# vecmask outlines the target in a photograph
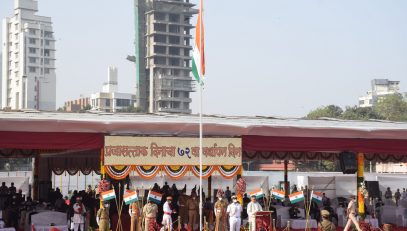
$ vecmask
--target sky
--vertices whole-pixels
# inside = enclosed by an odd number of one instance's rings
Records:
[[[207,0],[204,4],[206,67],[206,77],[203,98],[203,114],[294,117],[301,117],[317,107],[332,104],[343,107],[356,105],[359,97],[369,91],[371,78],[384,78],[401,81],[401,91],[407,92],[407,0],[259,0],[253,1],[231,0]],[[135,92],[135,66],[126,60],[126,56],[134,53],[134,27],[133,0],[39,0],[39,15],[52,17],[56,41],[57,107],[63,106],[64,101],[75,99],[101,90],[103,82],[107,81],[107,69],[110,64],[119,68],[119,91],[124,92]],[[13,11],[13,0],[0,0],[0,18],[11,16]],[[192,112],[198,114],[199,104],[199,93],[192,93]]]

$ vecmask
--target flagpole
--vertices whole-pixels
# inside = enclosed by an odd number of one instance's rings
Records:
[[[199,143],[200,150],[199,161],[200,167],[199,165],[200,171],[200,194],[199,215],[199,231],[202,231],[202,227],[203,207],[203,202],[202,198],[203,190],[202,175],[202,171],[203,143],[203,132],[202,119],[203,97],[203,87],[204,71],[200,68],[202,76],[199,83],[200,95],[200,99],[199,120]],[[202,44],[203,36],[202,32],[203,22],[203,0],[200,0],[199,11],[200,24],[199,27],[199,50],[203,53]],[[202,53],[201,53],[200,53],[202,59]],[[201,62],[203,61],[200,58]]]

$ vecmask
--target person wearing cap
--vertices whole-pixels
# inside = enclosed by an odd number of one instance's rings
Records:
[[[318,225],[319,230],[324,231],[336,231],[336,227],[335,226],[329,219],[330,215],[329,211],[325,210],[322,210],[321,213],[322,220]]]
[[[250,231],[254,231],[256,230],[255,226],[256,220],[256,213],[260,211],[263,211],[261,205],[257,202],[255,194],[251,196],[251,201],[247,206],[247,212],[249,219],[249,229]]]
[[[234,194],[231,199],[232,199],[232,203],[227,207],[227,212],[229,215],[229,219],[230,231],[240,231],[241,221],[241,214],[243,210],[241,205],[240,204],[237,200],[237,198]]]
[[[107,201],[103,202],[103,206],[97,211],[96,220],[99,227],[99,231],[109,231],[110,227],[109,216],[109,203],[110,202]]]
[[[77,197],[76,199],[76,203],[73,206],[74,214],[73,219],[74,227],[74,231],[79,231],[77,230],[85,231],[85,219],[86,209],[82,202],[82,198],[81,197]]]
[[[197,198],[196,193],[191,193],[191,197],[187,200],[186,206],[188,210],[188,226],[191,230],[195,230],[195,225],[197,222],[197,218],[198,214],[199,204]]]
[[[163,230],[172,230],[172,217],[171,217],[174,212],[175,214],[175,212],[172,207],[172,196],[169,196],[165,199],[167,199],[163,206],[163,213],[162,225],[163,225],[165,229]]]
[[[186,195],[186,189],[184,188],[181,193],[181,194],[178,198],[179,214],[181,221],[181,225],[183,226],[188,223],[188,210],[186,206],[189,197],[190,196]]]
[[[150,200],[149,199],[147,203],[143,208],[144,226],[144,231],[149,231],[154,230],[154,226],[156,221],[156,216],[158,212],[158,206]]]
[[[131,224],[130,231],[141,231],[139,224],[140,218],[140,211],[137,200],[136,202],[131,203],[129,207],[129,214],[131,218]]]
[[[344,229],[344,231],[348,231],[352,224],[353,223],[358,231],[362,231],[361,230],[355,216],[356,212],[356,204],[355,197],[353,194],[351,197],[350,195],[350,200],[347,209],[347,219],[348,217],[347,223]]]
[[[214,213],[216,218],[215,231],[226,231],[226,212],[227,204],[225,200],[223,200],[223,194],[224,196],[223,190],[219,189],[217,193],[217,195],[218,201],[215,203],[214,208]]]

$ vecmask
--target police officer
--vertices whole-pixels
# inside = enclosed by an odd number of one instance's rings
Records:
[[[131,203],[129,207],[129,214],[131,218],[131,226],[130,231],[140,231],[140,224],[139,226],[140,220],[140,211],[137,200],[136,202]]]
[[[358,231],[362,231],[361,230],[359,226],[358,222],[356,219],[356,215],[355,217],[356,211],[356,205],[355,196],[353,195],[350,196],[350,201],[347,208],[347,214],[348,220],[346,225],[344,229],[344,231],[348,231],[352,224],[353,223]]]
[[[225,231],[226,229],[226,212],[227,204],[223,198],[223,191],[219,190],[217,195],[218,199],[214,206],[214,211],[216,219],[215,231]]]
[[[188,210],[188,226],[191,230],[195,230],[194,227],[195,226],[198,214],[198,210],[199,204],[196,195],[196,193],[192,193],[191,198],[188,199],[187,202],[186,206]]]
[[[149,231],[154,230],[154,226],[156,221],[156,217],[158,212],[158,206],[155,204],[150,200],[148,200],[148,202],[143,208],[144,226],[144,231]],[[151,226],[152,228],[152,229],[150,228]]]
[[[103,204],[103,207],[99,209],[96,216],[96,220],[99,227],[99,231],[108,231],[110,230],[109,213],[109,202],[105,201]]]
[[[319,230],[324,231],[336,231],[336,227],[335,226],[329,219],[330,215],[329,211],[325,210],[322,210],[321,213],[322,220],[318,225]]]
[[[237,200],[237,198],[234,194],[231,199],[232,199],[232,203],[227,207],[227,212],[229,215],[229,217],[230,231],[240,231],[241,219],[241,214],[243,210],[241,205],[240,204]]]

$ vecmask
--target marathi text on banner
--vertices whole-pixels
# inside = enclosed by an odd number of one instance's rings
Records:
[[[199,138],[160,137],[137,137],[115,136],[105,136],[104,161],[104,165],[199,165]],[[241,138],[203,138],[203,165],[241,165],[242,155]]]

